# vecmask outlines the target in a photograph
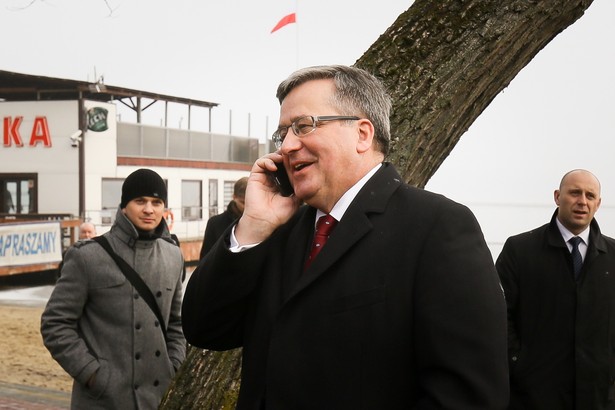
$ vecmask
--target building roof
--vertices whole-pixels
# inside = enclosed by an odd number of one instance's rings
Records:
[[[218,103],[172,96],[108,85],[101,81],[93,83],[89,82],[25,74],[0,70],[0,101],[34,101],[75,100],[81,98],[103,102],[118,101],[132,108],[138,107],[133,98],[146,98],[154,101],[150,105],[157,101],[171,102],[193,106],[209,108],[216,107]]]

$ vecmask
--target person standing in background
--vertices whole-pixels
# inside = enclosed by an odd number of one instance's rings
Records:
[[[3,199],[3,208],[1,213],[14,213],[16,212],[14,204],[11,193],[5,185],[2,189]]]
[[[594,216],[601,204],[601,188],[598,179],[589,171],[578,169],[565,173],[553,195],[557,207],[549,223],[530,231],[508,238],[496,262],[496,267],[502,283],[508,308],[508,327],[511,398],[510,409],[588,410],[615,409],[615,320],[615,240],[602,234]]]
[[[80,225],[79,230],[79,240],[83,240],[90,239],[96,236],[96,230],[95,225],[89,222],[84,222]]]
[[[213,216],[208,220],[200,252],[200,259],[202,259],[228,227],[235,221],[240,218],[243,213],[245,201],[245,194],[248,177],[243,177],[235,182],[232,200],[229,203],[226,210],[221,214]]]
[[[78,241],[84,241],[92,238],[96,236],[96,230],[95,225],[89,222],[83,222],[79,227]],[[62,252],[62,260],[59,265],[57,272],[57,277],[60,277],[62,268],[64,263],[64,260],[67,250]]]
[[[186,345],[181,326],[182,277],[184,262],[180,249],[172,238],[162,217],[167,201],[166,185],[157,173],[148,169],[140,169],[128,175],[122,186],[121,202],[114,223],[109,232],[92,240],[80,241],[68,249],[59,278],[42,315],[41,328],[44,343],[52,356],[74,380],[71,401],[71,409],[156,409],[185,356]],[[155,313],[144,293],[129,277],[97,239],[105,238],[113,253],[133,269],[151,293],[159,312]]]

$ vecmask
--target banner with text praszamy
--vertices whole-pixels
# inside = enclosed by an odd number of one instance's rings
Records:
[[[60,262],[62,258],[61,233],[60,222],[45,222],[37,223],[4,224],[0,224],[0,266],[10,266]]]

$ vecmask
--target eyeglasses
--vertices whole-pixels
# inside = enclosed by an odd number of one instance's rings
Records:
[[[296,136],[301,137],[306,135],[312,132],[316,129],[320,122],[344,120],[344,121],[359,120],[362,118],[355,116],[303,116],[292,122],[290,126],[280,127],[273,133],[272,140],[277,150],[280,149],[290,127]]]

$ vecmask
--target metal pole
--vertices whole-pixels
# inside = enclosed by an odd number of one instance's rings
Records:
[[[78,128],[82,131],[78,149],[78,173],[79,195],[79,218],[85,218],[85,143],[86,139],[85,137],[87,129],[87,121],[86,116],[87,114],[85,109],[83,96],[80,91],[79,95],[78,112]]]
[[[211,125],[212,119],[212,110],[211,106],[208,110],[208,130],[210,134],[212,129],[212,123]]]

